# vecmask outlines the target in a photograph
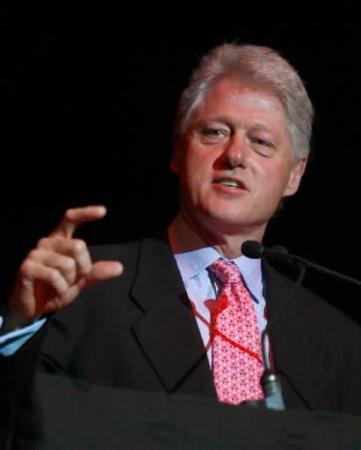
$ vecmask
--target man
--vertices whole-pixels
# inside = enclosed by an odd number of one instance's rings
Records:
[[[170,225],[166,236],[115,246],[103,246],[89,250],[85,243],[72,237],[78,225],[103,218],[105,207],[97,206],[68,210],[60,224],[51,235],[39,241],[20,267],[3,326],[4,339],[2,365],[4,374],[11,366],[28,367],[38,353],[41,367],[47,371],[61,373],[99,384],[151,391],[209,396],[231,403],[262,397],[257,387],[251,386],[254,375],[242,371],[243,363],[233,364],[232,381],[242,373],[234,388],[240,390],[238,383],[247,383],[246,394],[239,397],[227,396],[216,374],[219,363],[217,348],[225,352],[238,345],[233,334],[228,335],[216,320],[224,320],[226,308],[213,315],[216,296],[228,287],[227,302],[234,292],[212,268],[219,259],[227,262],[229,270],[240,268],[238,292],[246,303],[251,298],[252,334],[258,326],[258,341],[252,351],[242,344],[236,355],[243,355],[245,367],[257,367],[258,385],[262,364],[259,353],[260,333],[268,320],[276,319],[271,329],[267,357],[282,375],[286,407],[361,413],[361,352],[359,348],[361,333],[357,326],[310,292],[300,288],[288,299],[294,283],[277,273],[264,261],[249,259],[241,255],[241,245],[248,240],[262,241],[268,222],[284,198],[297,192],[307,163],[312,117],[312,107],[302,82],[294,69],[273,50],[259,46],[226,44],[216,48],[203,58],[179,104],[171,168],[180,178],[180,206],[178,215]],[[237,334],[243,324],[236,324]]]

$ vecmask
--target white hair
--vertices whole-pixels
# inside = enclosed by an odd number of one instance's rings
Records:
[[[204,99],[206,94],[213,85],[222,78],[231,78],[247,84],[247,83],[258,85],[271,90],[280,100],[285,110],[288,121],[289,130],[293,145],[294,156],[296,160],[307,156],[310,149],[310,143],[312,128],[313,108],[303,82],[295,69],[278,53],[269,47],[241,44],[224,44],[214,48],[202,58],[199,65],[193,72],[189,85],[181,94],[176,115],[175,128],[175,138],[178,142],[183,136],[191,116]]]

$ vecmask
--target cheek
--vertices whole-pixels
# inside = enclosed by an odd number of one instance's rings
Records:
[[[292,166],[291,162],[287,160],[283,160],[280,158],[279,160],[275,159],[264,160],[262,164],[259,165],[259,170],[263,172],[264,177],[269,179],[270,183],[272,179],[272,181],[279,184],[279,185],[284,184],[289,177],[291,172]]]
[[[204,152],[197,151],[192,151],[185,155],[185,170],[188,176],[195,177],[201,177],[205,174],[209,172],[212,167],[212,163]]]
[[[179,180],[182,186],[183,194],[184,196],[193,198],[193,202],[199,202],[201,198],[207,198],[210,186],[210,181],[212,178],[212,167],[209,161],[203,156],[197,153],[197,154],[193,152],[185,156],[183,167],[181,172],[179,172]]]

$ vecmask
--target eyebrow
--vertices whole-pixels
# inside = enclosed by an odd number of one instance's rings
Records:
[[[223,115],[219,115],[221,116],[217,116],[206,118],[207,119],[202,119],[197,123],[200,125],[205,125],[209,122],[219,122],[224,123],[228,125],[244,126],[244,123],[240,122],[239,120],[235,120],[229,116]],[[274,133],[271,129],[262,123],[256,122],[258,123],[252,124],[248,126],[254,130],[260,130],[270,132],[270,133]]]
[[[263,124],[257,123],[251,127],[256,130],[260,130],[264,131],[273,132],[272,130]]]

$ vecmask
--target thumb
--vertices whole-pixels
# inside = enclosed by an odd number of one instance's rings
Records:
[[[122,263],[115,261],[100,261],[93,264],[92,269],[88,274],[83,276],[73,285],[69,288],[65,295],[61,298],[61,302],[59,303],[58,299],[54,301],[49,302],[44,310],[45,314],[53,311],[58,310],[70,303],[86,288],[98,282],[114,278],[122,274],[124,269]]]
[[[99,281],[102,281],[114,278],[122,274],[124,270],[123,266],[120,262],[116,261],[98,261],[93,264],[90,273],[86,275],[87,280],[86,284],[89,285],[93,284]]]

